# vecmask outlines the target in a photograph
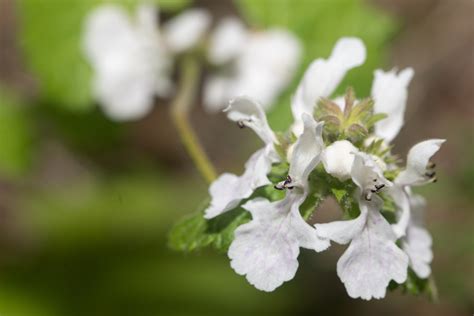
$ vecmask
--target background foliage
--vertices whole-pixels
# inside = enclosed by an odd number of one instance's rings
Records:
[[[139,122],[119,124],[108,121],[94,103],[90,87],[91,73],[81,54],[80,39],[83,18],[92,7],[105,1],[93,0],[8,0],[1,3],[0,21],[15,20],[12,24],[0,29],[5,51],[13,51],[34,83],[33,87],[13,79],[19,70],[0,61],[0,253],[0,314],[17,316],[68,315],[280,315],[337,314],[392,315],[427,312],[431,315],[459,315],[473,312],[473,276],[474,256],[472,203],[474,176],[472,165],[472,119],[472,111],[463,107],[470,99],[460,89],[469,76],[461,72],[472,65],[472,56],[466,57],[471,64],[458,64],[472,49],[462,47],[450,56],[445,49],[459,46],[442,41],[444,32],[457,40],[464,32],[448,29],[456,24],[449,17],[461,18],[462,6],[428,10],[411,7],[402,15],[409,17],[434,12],[435,24],[444,23],[442,31],[429,33],[430,28],[411,32],[418,24],[396,18],[364,1],[338,0],[270,0],[200,1],[191,5],[208,7],[217,17],[225,11],[239,14],[253,27],[287,27],[301,38],[306,50],[298,74],[270,115],[270,122],[277,131],[286,128],[291,120],[289,100],[306,66],[316,57],[327,57],[339,36],[361,36],[368,48],[367,63],[350,72],[337,93],[343,93],[349,81],[361,97],[369,94],[374,68],[419,63],[413,96],[426,95],[410,101],[407,127],[400,136],[407,142],[396,143],[398,152],[406,151],[406,145],[423,138],[447,136],[449,145],[439,158],[440,183],[423,190],[430,202],[429,226],[435,238],[435,271],[441,299],[439,305],[432,305],[427,299],[405,296],[397,292],[384,301],[365,303],[349,299],[336,275],[335,263],[343,248],[336,247],[322,257],[303,251],[296,279],[272,294],[259,292],[232,271],[225,255],[206,250],[184,255],[171,251],[167,244],[167,233],[175,220],[198,210],[207,196],[207,188],[185,158],[172,126],[168,122],[166,101],[159,100],[154,113]],[[228,125],[212,125],[211,135],[228,136],[233,148],[213,148],[214,140],[206,143],[213,158],[241,168],[239,158],[251,144],[242,136],[236,137]],[[388,62],[389,51],[397,38],[404,38],[401,23],[416,37],[413,45],[405,44],[402,56],[408,56],[406,62]],[[169,0],[159,2],[165,18],[184,8],[190,1]],[[197,101],[194,122],[200,127],[223,118],[204,116]],[[327,221],[340,214],[326,202],[324,211],[312,220]],[[223,245],[229,240],[214,234],[205,244]],[[423,62],[438,51],[444,53],[427,66]],[[425,37],[444,46],[431,49]],[[117,1],[131,9],[138,1]],[[3,41],[7,33],[14,34],[14,41]],[[441,88],[429,80],[442,81]],[[194,231],[189,231],[187,236],[192,239]]]

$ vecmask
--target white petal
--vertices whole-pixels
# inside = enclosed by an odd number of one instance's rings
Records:
[[[189,9],[164,24],[163,28],[164,36],[169,48],[176,53],[180,53],[192,48],[201,40],[211,24],[211,17],[209,13],[202,9]]]
[[[247,37],[247,31],[244,24],[238,18],[224,18],[217,24],[210,40],[210,44],[208,53],[208,57],[211,62],[215,64],[222,64],[227,63],[236,58],[241,53],[245,46]]]
[[[432,239],[428,231],[424,228],[423,221],[423,210],[425,203],[421,197],[417,196],[410,196],[410,202],[413,214],[407,230],[406,236],[402,241],[402,247],[409,257],[410,262],[410,266],[419,278],[427,278],[431,273],[430,264],[433,258],[432,248]]]
[[[251,222],[240,226],[235,232],[235,238],[230,247],[228,253],[232,267],[238,274],[246,275],[247,280],[259,290],[272,291],[286,281],[292,280],[298,267],[299,248],[303,247],[321,251],[327,248],[328,242],[318,238],[314,229],[303,220],[299,212],[299,208],[305,197],[298,194],[289,193],[284,200],[273,202],[263,199],[258,199],[247,202],[243,207],[251,212],[253,218]]]
[[[441,139],[431,139],[429,140],[423,141],[413,146],[408,153],[407,160],[406,169],[401,172],[395,180],[396,183],[400,185],[419,185],[424,184],[430,181],[430,177],[426,176],[427,168],[429,161],[434,154],[438,151],[445,140]]]
[[[387,286],[392,279],[399,284],[405,282],[407,277],[408,259],[407,255],[395,244],[396,236],[394,235],[389,223],[385,220],[378,210],[370,204],[367,204],[369,209],[368,213],[367,222],[361,233],[354,238],[348,248],[338,262],[337,267],[338,276],[345,285],[347,291],[350,297],[355,298],[361,298],[367,300],[374,298],[379,299],[385,296]]]
[[[327,60],[323,59],[318,59],[313,61],[305,73],[298,87],[292,103],[292,110],[295,121],[293,131],[298,135],[301,131],[301,113],[313,114],[314,108],[321,97],[329,97],[334,91],[348,71],[353,68],[360,65],[365,61],[366,51],[364,44],[359,38],[342,38],[336,44],[330,56]]]
[[[351,173],[352,167],[354,160],[355,155],[354,154],[358,152],[358,149],[350,142],[346,140],[341,140],[333,143],[325,149],[322,155],[322,161],[324,165],[326,172],[337,178],[342,181],[344,181],[351,178]]]
[[[340,244],[347,244],[354,238],[361,233],[365,226],[367,221],[367,217],[368,211],[366,206],[361,207],[361,213],[356,219],[343,221],[337,221],[329,223],[323,224],[317,224],[315,225],[318,236],[322,238],[331,240],[336,242]]]
[[[398,208],[396,215],[397,217],[397,223],[392,225],[393,230],[397,238],[397,239],[406,235],[407,228],[410,221],[411,213],[409,200],[408,195],[405,191],[404,187],[399,186],[395,185],[388,190],[389,194],[393,199]]]
[[[352,180],[359,188],[363,194],[375,188],[375,185],[384,185],[384,187],[391,187],[392,183],[383,176],[383,172],[378,164],[373,160],[371,156],[361,152],[356,153],[351,171]]]
[[[244,174],[239,177],[233,174],[224,173],[210,185],[209,191],[211,196],[211,204],[205,212],[205,218],[212,218],[234,208],[239,204],[241,200],[250,197],[256,188],[269,184],[271,184],[267,177],[273,161],[269,148],[263,148],[254,153],[246,163]]]
[[[388,117],[376,123],[375,128],[375,134],[389,142],[393,140],[399,132],[404,122],[404,118],[407,96],[407,88],[414,74],[413,68],[406,68],[397,75],[395,70],[384,72],[381,70],[376,70],[371,94],[375,101],[374,108],[374,113],[386,113]]]
[[[322,137],[323,123],[317,123],[312,116],[303,113],[304,130],[295,144],[291,157],[289,173],[296,185],[306,186],[307,180],[310,173],[316,166],[319,162],[321,153],[324,147],[324,145]]]
[[[228,108],[225,110],[229,119],[236,122],[240,122],[246,126],[254,130],[257,135],[263,140],[265,144],[269,145],[277,142],[274,134],[269,125],[264,111],[259,103],[250,98],[242,96],[243,97],[238,97],[230,101]]]

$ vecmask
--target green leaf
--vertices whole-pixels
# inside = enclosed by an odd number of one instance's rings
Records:
[[[14,178],[23,175],[30,165],[31,160],[32,140],[30,124],[24,105],[10,93],[4,89],[0,87],[0,173],[5,176]]]
[[[175,250],[186,252],[200,250],[208,246],[211,246],[220,251],[225,252],[228,248],[234,237],[234,232],[236,228],[250,220],[250,214],[240,207],[209,220],[205,220],[203,211],[200,211],[178,222],[172,229],[169,235],[168,243],[169,247]],[[209,203],[205,203],[206,208]]]

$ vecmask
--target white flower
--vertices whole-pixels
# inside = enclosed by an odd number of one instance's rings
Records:
[[[267,109],[273,104],[280,93],[290,82],[299,63],[301,51],[301,44],[293,34],[281,29],[271,29],[260,32],[247,31],[242,23],[234,18],[227,18],[220,22],[211,38],[211,44],[208,54],[209,60],[216,65],[222,67],[226,70],[212,74],[205,84],[204,91],[204,103],[208,111],[219,111],[230,98],[242,95],[246,95],[258,101]]]
[[[329,59],[317,59],[313,61],[305,73],[292,100],[292,110],[295,121],[293,128],[293,132],[297,135],[301,134],[303,125],[301,119],[303,113],[313,115],[314,108],[321,97],[329,97],[334,91],[348,71],[353,68],[360,65],[365,61],[366,55],[366,50],[362,41],[357,38],[342,38],[336,44]]]
[[[385,187],[391,186],[390,182],[384,178],[382,172],[376,163],[368,154],[358,153],[355,157],[352,169],[352,179],[359,188],[359,205],[361,213],[357,219],[346,221],[340,221],[324,224],[315,224],[318,235],[323,238],[327,238],[341,244],[346,244],[350,242],[350,245],[338,261],[337,268],[338,275],[344,284],[349,295],[353,298],[360,298],[368,300],[372,298],[384,298],[390,279],[402,284],[407,279],[408,257],[395,243],[397,238],[390,225],[380,212],[383,202],[375,193]]]
[[[202,40],[211,23],[211,17],[209,13],[202,9],[189,9],[165,23],[163,27],[164,38],[170,50],[174,53],[181,53],[192,48],[197,45],[200,40]]]
[[[373,84],[371,93],[374,100],[374,113],[383,113],[388,114],[386,118],[380,121],[375,124],[375,134],[389,143],[396,137],[403,125],[404,121],[404,116],[407,97],[407,88],[414,74],[413,68],[406,68],[397,75],[395,70],[384,72],[381,70],[375,70],[375,78]]]
[[[432,239],[428,231],[424,228],[423,221],[423,213],[426,202],[421,196],[415,195],[410,195],[410,205],[412,213],[407,229],[406,235],[402,240],[402,248],[408,256],[410,261],[410,266],[419,278],[427,278],[431,273],[430,264],[433,258],[432,248],[431,250],[432,243]]]
[[[160,95],[165,96],[170,92],[172,87],[169,75],[171,59],[165,50],[159,36],[157,29],[157,11],[155,7],[143,5],[137,8],[136,20],[132,22],[125,10],[116,5],[103,5],[94,10],[87,18],[84,27],[83,44],[85,53],[94,70],[94,90],[97,98],[105,113],[114,120],[129,120],[141,118],[152,109],[154,95]]]
[[[205,218],[212,218],[234,208],[239,204],[241,200],[250,197],[256,188],[266,185],[270,183],[267,176],[271,169],[272,163],[277,162],[279,158],[274,149],[274,145],[277,141],[273,132],[269,126],[264,112],[260,105],[256,102],[246,97],[240,97],[231,101],[227,110],[228,119],[238,122],[240,126],[246,126],[254,130],[259,137],[264,141],[265,147],[259,150],[250,157],[245,166],[245,171],[243,175],[239,176],[228,173],[223,174],[211,184],[209,191],[211,196],[211,201],[210,205],[205,212]]]
[[[402,247],[410,259],[410,266],[420,278],[427,278],[431,272],[430,265],[433,255],[431,249],[432,242],[431,237],[422,224],[422,214],[425,202],[421,197],[412,195],[410,191],[410,186],[417,186],[436,181],[434,169],[434,165],[430,160],[434,154],[438,151],[445,140],[441,139],[431,139],[419,143],[413,146],[408,153],[407,160],[406,169],[401,172],[394,181],[394,185],[389,192],[398,207],[397,216],[397,223],[392,226],[398,238],[402,238]]]
[[[337,178],[342,181],[344,181],[351,178],[351,172],[354,159],[355,155],[359,150],[350,142],[346,140],[340,140],[342,141],[337,141],[328,146],[324,151],[322,155],[322,161],[326,172]]]
[[[441,139],[433,139],[429,140],[423,141],[413,146],[408,153],[407,160],[406,169],[401,172],[394,181],[394,185],[389,191],[389,193],[398,207],[397,216],[397,223],[392,226],[398,238],[405,236],[410,220],[411,215],[409,190],[411,186],[417,186],[436,181],[434,166],[435,165],[429,161],[432,157],[440,148],[440,146],[446,141]]]
[[[319,162],[322,147],[321,130],[322,125],[316,123],[312,117],[306,114],[303,120],[305,125],[304,132],[297,141],[290,167],[291,184],[285,198],[279,201],[273,202],[260,198],[249,201],[242,206],[252,214],[252,221],[237,228],[235,232],[235,238],[230,247],[228,253],[232,267],[238,274],[246,275],[248,281],[258,289],[265,291],[272,291],[286,281],[291,280],[294,276],[298,267],[297,259],[300,247],[321,251],[325,250],[329,246],[329,242],[318,237],[314,228],[307,224],[301,216],[299,208],[307,196],[307,177]]]
[[[432,139],[423,141],[413,146],[408,153],[406,167],[397,177],[394,182],[398,185],[409,185],[411,186],[422,185],[436,180],[434,171],[432,170],[434,166],[430,162],[431,157],[437,152],[445,141],[444,139]]]

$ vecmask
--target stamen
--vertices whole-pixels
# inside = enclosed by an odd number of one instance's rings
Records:
[[[237,121],[237,123],[238,127],[242,129],[243,128],[245,128],[245,125],[243,121]]]
[[[282,182],[279,183],[274,186],[275,189],[280,190],[288,189],[291,190],[295,187],[293,186],[289,186],[292,182],[293,181],[290,175],[288,175],[286,179]]]
[[[429,178],[433,178],[436,174],[436,172],[434,171],[429,171],[425,173],[425,177],[426,176]]]
[[[433,169],[437,166],[436,165],[433,161],[429,161],[427,167],[429,169]]]
[[[377,192],[381,190],[381,189],[385,187],[385,184],[383,184],[377,185],[376,183],[375,187]]]

